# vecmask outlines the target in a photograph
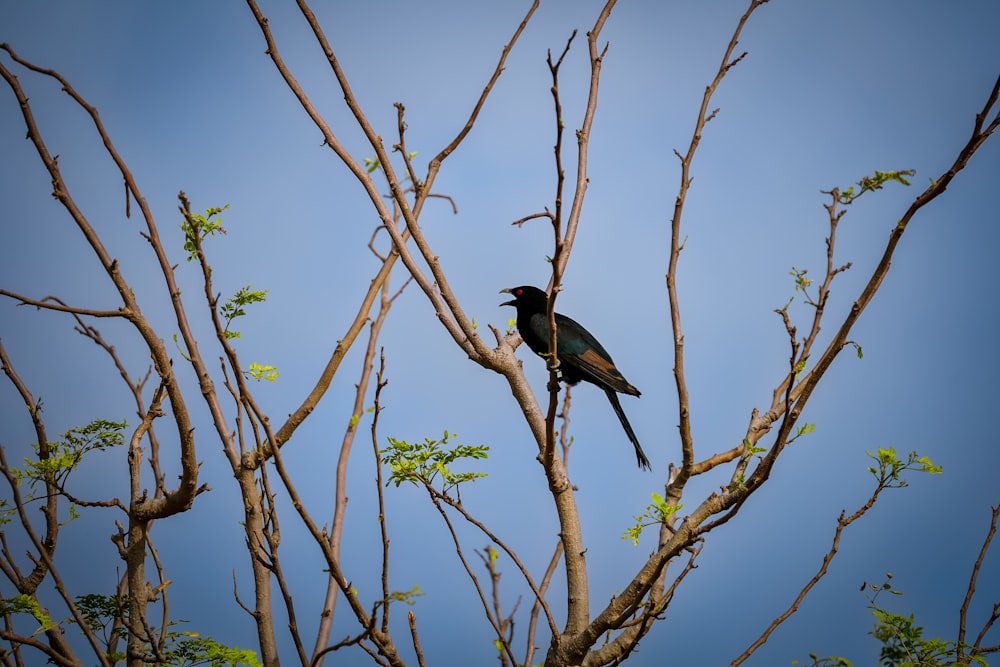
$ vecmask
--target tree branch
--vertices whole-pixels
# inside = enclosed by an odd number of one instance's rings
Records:
[[[959,630],[956,645],[957,658],[960,663],[964,662],[966,630],[969,606],[975,593],[979,573],[991,543],[996,533],[998,520],[1000,516],[1000,505],[992,507],[990,525],[986,536],[983,541],[981,548],[970,575],[968,587],[959,612]],[[987,621],[978,635],[973,645],[973,649],[979,649],[987,631],[999,617],[1000,604],[994,604],[992,615]]]

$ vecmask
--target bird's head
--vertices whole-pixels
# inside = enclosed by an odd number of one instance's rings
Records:
[[[499,293],[510,293],[515,299],[499,304],[502,306],[512,306],[517,307],[532,304],[540,304],[543,308],[547,302],[547,296],[545,292],[533,286],[520,286],[516,287],[501,289]]]

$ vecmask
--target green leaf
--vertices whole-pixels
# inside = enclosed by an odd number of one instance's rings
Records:
[[[425,595],[425,593],[419,590],[419,585],[415,585],[410,591],[394,591],[389,593],[389,598],[385,602],[404,602],[408,605],[412,606],[415,602],[414,598]]]
[[[942,466],[936,465],[927,456],[920,456],[915,452],[910,452],[904,460],[899,457],[894,448],[878,448],[875,454],[867,451],[867,455],[875,461],[876,465],[868,467],[868,471],[874,475],[880,488],[902,488],[908,486],[908,482],[901,477],[902,473],[909,471],[923,472],[929,474],[941,474],[943,470]]]
[[[219,311],[225,321],[224,334],[227,339],[239,338],[242,335],[238,332],[229,330],[233,320],[246,314],[245,306],[266,301],[266,296],[269,290],[252,290],[249,284],[239,290],[227,301],[220,307]]]
[[[64,484],[68,476],[79,464],[85,455],[92,451],[102,451],[122,445],[125,441],[123,432],[127,425],[126,421],[119,422],[97,419],[84,426],[76,427],[62,434],[62,440],[46,442],[47,455],[43,458],[41,454],[42,449],[37,442],[31,445],[38,455],[38,459],[24,458],[25,468],[12,470],[19,480],[28,480],[32,489],[38,483],[50,482],[60,486]],[[74,518],[73,514],[76,510],[71,510],[70,519]]]
[[[38,602],[33,597],[26,594],[21,594],[11,598],[0,598],[0,614],[4,615],[11,614],[29,614],[40,624],[39,631],[49,631],[54,625],[52,619],[42,611],[42,609]]]
[[[839,202],[847,206],[866,193],[882,189],[885,184],[892,182],[896,182],[906,186],[910,185],[908,178],[916,174],[915,170],[909,169],[908,170],[890,171],[883,172],[876,170],[872,176],[865,176],[855,184],[860,188],[856,193],[853,186],[840,191]]]
[[[398,488],[403,482],[431,486],[440,479],[442,493],[466,482],[485,477],[486,473],[470,472],[455,472],[451,466],[462,459],[484,459],[488,457],[489,447],[482,445],[476,446],[458,445],[450,449],[443,448],[455,435],[444,431],[442,439],[425,438],[422,443],[412,443],[391,437],[387,438],[388,446],[379,453],[383,456],[383,462],[391,469],[387,484],[392,483]]]
[[[188,637],[178,640],[167,653],[173,658],[174,664],[187,665],[198,665],[207,663],[213,667],[245,665],[249,667],[263,667],[253,650],[227,646],[207,637],[201,637],[194,633],[185,633]]]
[[[807,269],[800,270],[793,266],[789,274],[795,278],[795,291],[803,291],[813,283],[813,280],[805,277],[808,271]]]
[[[651,496],[652,503],[647,506],[642,514],[633,517],[636,522],[633,526],[628,527],[622,536],[622,540],[631,540],[634,546],[638,545],[639,538],[643,530],[647,526],[665,523],[673,514],[683,507],[683,505],[669,505],[660,494],[653,492]]]
[[[795,434],[790,438],[788,440],[786,444],[790,444],[796,440],[800,437],[807,434],[813,433],[815,430],[815,423],[807,423],[802,426],[798,427]]]
[[[221,219],[216,216],[229,208],[228,204],[223,207],[207,209],[204,215],[191,214],[185,218],[180,226],[184,234],[184,248],[188,253],[187,261],[190,262],[198,256],[201,244],[205,239],[218,233],[227,233],[221,225]]]
[[[279,373],[277,368],[269,365],[264,365],[254,362],[250,364],[248,371],[244,371],[244,375],[258,381],[265,380],[271,382],[276,382]]]

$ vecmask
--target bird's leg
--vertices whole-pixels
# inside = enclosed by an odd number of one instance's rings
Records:
[[[551,392],[558,392],[560,388],[558,383],[566,380],[559,371],[561,366],[561,365],[557,357],[554,362],[549,355],[545,355],[547,368],[551,372],[555,372],[555,383],[554,387],[551,383],[546,388]]]

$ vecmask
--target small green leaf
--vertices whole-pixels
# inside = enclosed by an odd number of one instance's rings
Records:
[[[683,507],[683,505],[668,505],[660,494],[653,492],[651,496],[652,503],[647,506],[642,514],[633,517],[636,522],[633,526],[627,527],[622,536],[622,540],[631,540],[634,546],[638,545],[639,538],[643,530],[647,526],[665,523],[673,514]]]
[[[278,368],[268,365],[264,365],[254,362],[250,364],[248,371],[244,371],[244,375],[258,381],[265,380],[271,382],[276,382],[278,375]]]
[[[795,435],[788,439],[787,444],[790,444],[796,440],[800,437],[807,434],[813,433],[815,430],[815,423],[807,423],[797,428]]]

